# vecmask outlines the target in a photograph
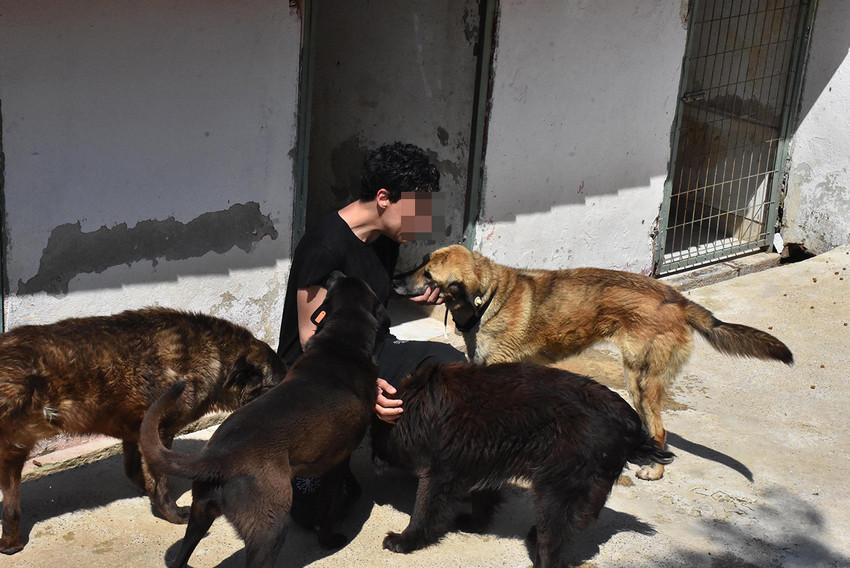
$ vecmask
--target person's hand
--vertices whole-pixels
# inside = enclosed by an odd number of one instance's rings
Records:
[[[422,304],[439,305],[444,303],[444,299],[440,297],[440,287],[430,288],[429,286],[422,295],[411,297],[410,300],[418,304]]]
[[[399,418],[403,411],[402,406],[402,400],[398,399],[391,399],[384,396],[384,392],[392,395],[397,392],[395,388],[382,378],[377,378],[377,390],[378,394],[375,407],[375,412],[379,419],[388,423],[393,424]]]

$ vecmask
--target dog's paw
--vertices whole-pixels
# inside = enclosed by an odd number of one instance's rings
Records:
[[[348,539],[343,533],[324,533],[320,532],[317,534],[318,538],[318,542],[321,547],[329,550],[341,548],[347,544]]]
[[[664,466],[656,463],[640,467],[635,474],[636,477],[643,480],[658,480],[662,478],[664,473]]]
[[[419,548],[407,537],[403,534],[389,532],[383,542],[383,548],[387,549],[393,552],[400,553],[409,553]]]
[[[18,539],[14,539],[4,538],[0,540],[0,552],[7,555],[11,555],[17,553],[23,549],[23,543]]]

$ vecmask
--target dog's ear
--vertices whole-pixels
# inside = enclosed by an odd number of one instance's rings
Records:
[[[334,270],[328,277],[325,283],[325,289],[329,290],[340,280],[346,277],[344,273],[338,270]]]
[[[223,383],[224,389],[231,389],[241,391],[247,388],[262,385],[263,381],[263,374],[260,369],[248,362],[247,356],[243,355],[236,359],[231,366]]]
[[[378,336],[383,337],[389,330],[391,323],[391,319],[388,311],[384,305],[376,298],[376,302],[374,312],[378,325]]]
[[[487,295],[487,289],[480,279],[477,267],[473,265],[467,270],[463,271],[462,276],[459,276],[457,281],[453,281],[447,284],[445,289],[451,297],[458,301],[462,300],[466,305],[475,311],[485,303]]]
[[[489,258],[477,252],[472,252],[472,257],[473,261],[470,267],[470,275],[467,279],[469,301],[477,308],[488,301],[492,293],[493,282],[491,277],[492,271],[491,262]]]
[[[469,296],[465,287],[462,283],[454,282],[448,285],[445,291],[446,297],[446,305],[451,314],[456,326],[459,330],[468,329],[477,314],[473,301]]]

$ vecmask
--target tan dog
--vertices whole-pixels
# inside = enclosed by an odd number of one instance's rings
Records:
[[[549,363],[576,354],[602,340],[614,343],[621,352],[628,390],[637,411],[655,439],[664,447],[666,436],[661,417],[661,404],[668,385],[689,357],[692,347],[692,330],[698,331],[714,348],[731,355],[778,360],[790,365],[793,361],[792,353],[782,342],[769,334],[747,326],[719,321],[709,311],[662,282],[639,274],[595,268],[581,268],[561,270],[523,270],[500,265],[458,244],[433,252],[423,265],[394,281],[394,291],[404,295],[419,295],[428,287],[439,286],[458,329],[463,332],[469,357],[476,362],[497,363],[522,360]],[[640,468],[637,474],[642,479],[660,479],[665,471],[661,463]]]
[[[1,551],[10,555],[24,548],[19,532],[20,510],[19,495],[22,467],[36,442],[62,432],[74,434],[100,433],[123,440],[125,472],[136,485],[149,494],[152,502],[170,522],[185,523],[188,518],[188,508],[179,509],[168,494],[166,475],[151,471],[142,461],[137,444],[142,419],[148,407],[177,380],[187,381],[186,393],[169,412],[160,429],[167,445],[181,428],[211,411],[236,409],[280,382],[286,371],[275,352],[245,329],[213,317],[159,308],[152,308],[109,316],[69,319],[46,325],[18,327],[0,336],[0,489],[3,495]]]

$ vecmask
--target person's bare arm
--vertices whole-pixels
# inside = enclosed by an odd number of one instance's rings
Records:
[[[302,350],[305,348],[307,342],[314,334],[316,330],[316,325],[310,320],[311,316],[322,303],[326,297],[327,291],[323,286],[316,285],[306,288],[297,290],[296,301],[298,320],[299,337]]]

